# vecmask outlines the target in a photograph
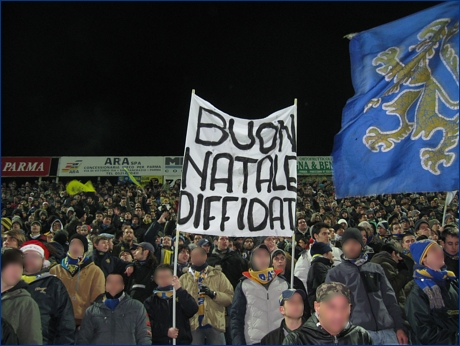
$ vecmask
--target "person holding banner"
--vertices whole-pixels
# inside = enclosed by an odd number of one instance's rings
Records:
[[[225,328],[226,330],[225,308],[231,304],[234,293],[233,288],[230,282],[221,271],[209,266],[207,262],[207,253],[203,248],[197,247],[191,251],[191,261],[192,265],[188,273],[181,276],[179,281],[181,286],[195,299],[198,305],[198,313],[193,316],[190,320],[193,340],[192,344],[214,344],[221,345],[225,344]]]
[[[230,318],[232,341],[233,345],[241,345],[260,344],[263,337],[280,326],[283,316],[280,311],[279,306],[279,297],[283,291],[287,290],[289,286],[285,279],[277,276],[281,270],[273,270],[270,251],[266,245],[262,244],[254,249],[250,261],[250,268],[248,272],[243,273],[243,277],[235,289],[235,294],[233,299]]]

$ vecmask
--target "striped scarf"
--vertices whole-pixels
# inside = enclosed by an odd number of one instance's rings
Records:
[[[198,286],[198,319],[200,328],[207,327],[202,325],[202,322],[204,318],[204,309],[205,295],[201,294],[200,295],[202,284],[203,286],[203,282],[207,277],[207,268],[209,267],[207,267],[201,271],[196,271],[191,268],[190,267],[189,271],[194,278],[194,281],[197,282]]]
[[[62,260],[61,265],[73,276],[84,262],[89,258],[86,254],[79,259],[78,258],[76,259],[71,256],[70,253],[67,253],[66,257]]]
[[[162,287],[156,287],[158,288],[153,291],[153,294],[162,299],[167,300],[173,297],[173,289],[172,285],[168,285],[170,286]]]
[[[349,259],[344,255],[343,254],[343,259],[348,261],[354,264],[359,267],[366,263],[368,260],[368,254],[367,252],[363,252],[360,256],[359,258],[355,259]]]
[[[444,282],[447,280],[453,280],[456,278],[455,274],[451,271],[444,270],[442,271],[437,271],[418,264],[414,266],[414,272],[413,276],[415,282],[423,291],[428,296],[430,304],[430,309],[440,309],[445,307],[440,288],[437,283],[440,282]]]

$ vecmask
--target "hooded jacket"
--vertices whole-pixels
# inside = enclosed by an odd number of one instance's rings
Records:
[[[73,275],[60,264],[50,269],[50,274],[55,275],[62,281],[68,292],[72,303],[76,325],[80,325],[85,312],[92,302],[101,294],[105,292],[105,280],[104,275],[101,269],[95,265],[91,259],[87,259],[80,267],[80,269]]]
[[[459,294],[458,281],[456,280],[451,282],[447,281],[445,285],[439,284],[445,307],[441,309],[435,309],[431,310],[428,295],[415,283],[406,300],[405,307],[407,318],[411,327],[411,340],[412,344],[426,344],[430,345],[437,344],[446,344],[459,345],[459,314]]]
[[[230,251],[230,249],[220,252],[215,248],[212,253],[207,260],[208,264],[214,267],[221,265],[222,271],[229,280],[233,287],[235,289],[242,275],[242,273],[248,270],[248,262],[240,256],[238,252],[234,251]]]
[[[172,339],[168,338],[168,330],[172,327],[173,305],[172,299],[163,299],[154,294],[145,300],[144,305],[148,314],[152,328],[152,344],[171,344]],[[175,342],[179,345],[191,344],[192,338],[190,323],[189,319],[191,319],[198,311],[198,306],[195,300],[187,291],[180,287],[176,292],[177,301],[176,304],[176,326],[179,330],[179,335]]]
[[[134,261],[134,272],[128,278],[126,287],[126,291],[132,298],[137,300],[143,303],[152,293],[155,287],[158,287],[154,281],[154,273],[156,268],[156,264],[152,266],[146,263],[143,264],[138,261]]]
[[[344,260],[343,262],[329,271],[326,278],[326,283],[333,282],[340,282],[346,285],[350,290],[352,298],[352,308],[350,317],[350,321],[354,324],[362,327],[367,330],[376,331],[387,329],[402,330],[406,331],[405,324],[402,312],[398,304],[394,291],[389,282],[382,267],[375,263],[366,262],[360,266],[357,266],[348,260]]]
[[[42,326],[43,344],[49,344],[53,345],[64,344],[73,344],[75,341],[75,322],[72,304],[66,288],[62,282],[55,276],[48,273],[43,273],[28,285],[28,290],[32,297],[37,303],[39,307]]]
[[[63,224],[61,220],[59,219],[55,219],[51,224],[50,228],[50,232],[55,233],[53,230],[54,223],[59,222],[60,224],[60,231],[64,232],[64,235],[65,233],[67,237],[68,236],[68,232],[63,228]]]
[[[314,257],[312,261],[310,270],[308,274],[307,284],[307,288],[308,294],[307,293],[308,301],[309,309],[313,310],[314,304],[316,300],[316,290],[320,285],[324,283],[328,272],[332,267],[331,261],[327,258],[322,256],[317,256],[319,257]]]
[[[372,345],[373,343],[370,335],[366,330],[361,327],[348,323],[344,330],[336,336],[331,335],[325,330],[321,326],[315,313],[313,314],[302,327],[290,333],[283,341],[283,345],[307,345],[330,344],[357,345]]]
[[[2,318],[7,320],[11,325],[18,338],[19,344],[43,344],[42,330],[39,307],[28,291],[28,286],[22,279],[18,284],[9,290],[2,293],[1,300],[2,306]]]
[[[151,337],[147,334],[150,329],[150,325],[146,311],[142,303],[123,294],[123,297],[113,311],[104,304],[105,297],[105,293],[98,297],[94,303],[86,310],[77,340],[79,344],[105,344],[134,345],[138,344],[147,345],[151,345]]]
[[[203,283],[218,295],[213,299],[205,295],[204,302],[204,317],[201,325],[206,325],[208,324],[219,331],[225,332],[226,326],[226,320],[225,316],[226,312],[225,308],[231,304],[234,292],[230,282],[221,271],[210,266],[207,267],[208,272],[207,276]],[[181,275],[180,280],[181,286],[194,298],[197,303],[198,299],[198,284],[190,272]],[[196,314],[190,319],[191,331],[195,330],[199,327],[198,314]]]

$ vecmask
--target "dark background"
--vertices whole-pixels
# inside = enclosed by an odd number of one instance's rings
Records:
[[[191,90],[230,115],[247,118],[262,118],[275,111],[293,104],[293,99],[298,97],[298,155],[330,155],[334,136],[340,129],[342,108],[354,92],[351,84],[347,34],[366,30],[433,6],[435,2],[379,2],[211,3],[103,2],[97,3],[33,2],[2,2],[2,156],[55,156],[72,155],[163,156],[183,154]]]

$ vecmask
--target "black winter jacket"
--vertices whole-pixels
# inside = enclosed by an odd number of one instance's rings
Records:
[[[248,261],[242,258],[242,257],[238,252],[234,251],[227,250],[225,254],[221,255],[217,253],[217,250],[214,250],[212,254],[208,257],[207,261],[209,265],[213,267],[220,266],[222,269],[222,271],[235,289],[240,279],[244,272],[248,270]]]
[[[114,272],[118,274],[123,275],[127,268],[134,265],[133,263],[123,261],[118,257],[112,256],[110,252],[100,252],[95,249],[93,253],[93,261],[103,272],[106,278],[110,274]]]
[[[41,277],[39,277],[28,285],[28,291],[39,306],[42,328],[43,344],[74,344],[75,340],[75,322],[72,304],[66,288],[60,279],[55,276],[45,272]]]
[[[336,336],[333,336],[322,328],[315,314],[313,314],[302,327],[291,333],[284,339],[283,344],[286,345],[308,345],[331,344],[354,345],[372,345],[373,343],[370,334],[364,329],[362,327],[356,326],[351,323],[348,324],[343,331]]]
[[[285,333],[288,332],[286,333],[292,332],[286,328],[285,319],[283,319],[280,327],[272,331],[262,338],[261,343],[261,345],[281,345],[286,336]],[[306,321],[307,320],[303,319],[302,324],[303,325]]]
[[[405,307],[407,318],[411,327],[411,340],[412,344],[459,344],[459,304],[459,294],[458,281],[456,280],[443,285],[439,284],[444,302],[445,308],[431,310],[428,297],[416,283],[414,285],[406,300]]]
[[[173,340],[168,337],[168,330],[172,327],[173,305],[172,299],[163,299],[155,295],[152,295],[144,301],[144,305],[149,316],[152,330],[152,344],[171,344]],[[179,334],[176,343],[180,345],[183,344],[191,344],[192,340],[192,336],[189,319],[195,315],[198,311],[198,306],[195,300],[186,290],[179,288],[176,292],[177,301],[176,304],[176,326],[179,330]]]
[[[134,263],[134,271],[132,275],[128,278],[128,282],[126,290],[130,296],[134,299],[138,300],[143,303],[152,293],[157,286],[157,285],[154,281],[154,274],[156,267],[156,265],[151,266],[146,264],[140,264],[137,260]]]
[[[1,333],[2,337],[1,342],[2,345],[13,345],[19,344],[19,342],[16,334],[13,327],[12,327],[10,323],[5,320],[5,319],[1,318],[2,325],[1,328]]]
[[[312,260],[310,269],[308,273],[307,281],[308,303],[311,310],[313,310],[314,306],[314,302],[316,301],[316,290],[319,286],[325,282],[328,271],[332,268],[332,263],[328,258],[320,256],[321,257],[316,257]]]

